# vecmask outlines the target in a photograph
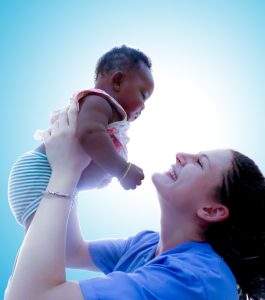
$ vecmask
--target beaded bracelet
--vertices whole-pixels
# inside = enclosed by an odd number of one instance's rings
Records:
[[[71,200],[71,208],[75,205],[77,194],[76,192],[72,193],[73,194],[68,194],[59,192],[55,192],[47,190],[45,191],[43,191],[42,194],[48,196],[55,196],[65,198],[69,198],[67,199]]]
[[[122,181],[122,179],[123,181],[128,174],[132,164],[129,162],[127,165],[127,167],[124,173],[119,180],[120,184]]]

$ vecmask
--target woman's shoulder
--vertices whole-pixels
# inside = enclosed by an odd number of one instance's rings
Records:
[[[159,233],[155,231],[149,230],[144,230],[142,231],[141,231],[131,238],[131,244],[135,244],[140,243],[144,244],[145,243],[157,243],[159,240]]]
[[[189,242],[165,252],[153,259],[150,263],[159,270],[163,270],[166,275],[170,277],[173,271],[174,276],[171,279],[188,286],[193,285],[202,288],[204,295],[208,295],[208,299],[237,299],[237,287],[235,278],[227,265],[223,260],[223,259],[216,254],[209,244],[203,243]]]

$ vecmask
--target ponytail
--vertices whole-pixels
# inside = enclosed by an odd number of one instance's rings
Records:
[[[224,177],[223,184],[217,191],[217,196],[221,202],[228,207],[230,213],[229,218],[222,222],[213,224],[206,230],[206,239],[220,256],[224,259],[231,269],[237,281],[240,290],[239,295],[240,299],[265,299],[265,224],[264,220],[265,210],[265,179],[257,166],[252,160],[238,152],[232,150],[233,156],[232,167]]]

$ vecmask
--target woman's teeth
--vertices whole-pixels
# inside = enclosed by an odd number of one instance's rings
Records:
[[[170,177],[175,181],[177,181],[177,176],[175,171],[172,165],[171,167],[168,174],[169,174]]]

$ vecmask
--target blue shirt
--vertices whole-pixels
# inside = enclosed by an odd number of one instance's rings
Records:
[[[144,231],[131,238],[125,239],[102,240],[96,241],[90,243],[90,254],[95,264],[106,276],[80,281],[80,285],[83,296],[85,300],[103,299],[116,300],[120,299],[125,300],[150,299],[169,300],[173,299],[188,300],[238,300],[237,287],[235,279],[231,271],[222,258],[217,255],[208,243],[194,242],[188,242],[170,250],[164,252],[155,258],[154,254],[159,240],[159,234],[152,231]]]

